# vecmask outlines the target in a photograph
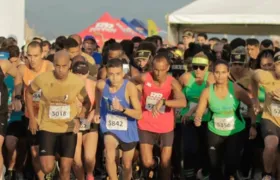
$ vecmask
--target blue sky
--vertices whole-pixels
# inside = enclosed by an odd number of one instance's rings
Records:
[[[77,33],[95,22],[105,11],[109,12],[112,16],[120,18],[121,17],[126,17],[129,21],[133,18],[137,18],[146,22],[146,20],[150,18],[154,20],[160,28],[165,29],[167,27],[165,19],[165,15],[191,2],[192,0],[138,0],[78,0],[26,0],[26,17],[30,26],[36,29],[36,32],[48,38],[54,38],[60,35],[67,35],[73,33]]]

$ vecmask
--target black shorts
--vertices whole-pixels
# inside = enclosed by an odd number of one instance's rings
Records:
[[[264,147],[264,140],[262,136],[262,133],[261,126],[259,123],[256,128],[257,134],[256,138],[253,140],[255,144],[255,148],[259,148],[263,149]]]
[[[24,116],[23,118],[23,122],[26,124],[25,128],[26,134],[28,141],[29,145],[32,146],[38,146],[39,144],[39,140],[38,131],[34,136],[28,128],[29,126],[29,118],[28,118]]]
[[[91,126],[89,130],[82,131],[78,131],[83,134],[81,135],[84,135],[91,132],[97,132],[99,128],[99,124],[91,123]]]
[[[161,147],[172,147],[173,145],[174,135],[174,131],[169,132],[165,133],[156,133],[143,130],[138,129],[140,141],[140,144],[146,144],[155,145],[159,145]]]
[[[5,137],[7,131],[7,127],[8,123],[7,124],[8,118],[8,113],[4,113],[6,114],[0,114],[0,135],[4,137]]]
[[[267,119],[262,119],[261,122],[261,128],[263,139],[267,136],[272,135],[274,135],[278,137],[279,140],[280,138],[280,127],[279,127],[276,125],[271,121]]]
[[[104,132],[104,139],[106,135],[111,135],[118,141],[118,145],[117,149],[118,148],[123,151],[129,151],[135,148],[137,144],[137,142],[133,142],[127,143],[122,141],[114,134],[110,132],[106,132],[105,134]]]
[[[26,128],[26,123],[22,120],[20,121],[18,121],[12,122],[8,124],[6,136],[14,136],[18,138],[25,137],[27,133]]]
[[[74,158],[75,151],[77,140],[77,135],[72,132],[62,133],[54,133],[46,131],[39,131],[39,155],[42,156],[55,156],[57,152],[61,157],[72,158]]]

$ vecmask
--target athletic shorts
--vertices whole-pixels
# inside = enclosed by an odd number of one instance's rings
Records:
[[[39,144],[39,142],[38,131],[34,136],[29,129],[29,118],[28,118],[24,116],[23,118],[23,122],[26,124],[25,128],[26,134],[28,141],[29,145],[32,146],[38,146]]]
[[[129,151],[135,148],[137,144],[137,142],[131,142],[127,143],[122,141],[114,134],[110,132],[106,132],[105,134],[104,132],[104,143],[106,139],[106,136],[110,135],[114,137],[118,142],[117,147],[118,148],[123,151]]]
[[[159,145],[161,147],[172,147],[173,145],[174,135],[174,131],[169,132],[165,133],[156,133],[148,131],[138,129],[140,141],[140,144],[146,144],[155,145]]]
[[[280,127],[279,127],[276,125],[271,121],[267,119],[262,119],[261,122],[261,128],[263,139],[267,136],[272,135],[274,135],[278,137],[279,140],[280,138]]]
[[[4,113],[6,114],[0,114],[0,135],[4,137],[5,137],[7,130],[8,121],[7,123],[8,120],[8,113]]]
[[[20,121],[18,121],[12,122],[8,124],[6,136],[14,136],[18,138],[25,137],[27,132],[26,129],[26,123],[22,120]]]
[[[91,123],[91,126],[89,130],[82,131],[78,131],[83,134],[81,135],[84,135],[91,132],[97,132],[99,128],[99,124]]]
[[[257,131],[257,135],[255,139],[254,140],[256,149],[257,148],[264,148],[264,140],[262,136],[262,133],[261,126],[262,125],[258,124],[256,129]]]
[[[38,136],[39,134],[39,155],[42,156],[55,156],[57,152],[61,157],[71,158],[74,158],[75,151],[77,140],[77,135],[72,132],[62,133],[54,133],[46,131],[39,131]]]

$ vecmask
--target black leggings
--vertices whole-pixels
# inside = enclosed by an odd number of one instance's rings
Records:
[[[197,169],[198,171],[201,167],[203,171],[202,170],[203,175],[208,175],[209,169],[209,157],[207,149],[208,149],[207,144],[207,132],[208,128],[207,122],[202,122],[201,126],[200,127],[196,127],[192,121],[189,121],[188,123],[184,125],[183,132],[184,160],[184,173],[186,178],[189,179],[193,179],[196,175]]]
[[[210,172],[210,180],[228,180],[230,176],[232,176],[236,178],[236,173],[239,166],[245,139],[246,138],[245,133],[245,131],[242,131],[233,135],[229,136],[220,136],[208,130],[208,148],[210,160],[211,169]],[[224,174],[223,176],[222,170],[223,162],[224,164]]]
[[[172,160],[173,174],[178,175],[182,174],[181,173],[181,167],[182,145],[182,123],[176,123],[176,126],[174,130],[174,138],[173,145],[172,150],[173,148],[172,155]]]

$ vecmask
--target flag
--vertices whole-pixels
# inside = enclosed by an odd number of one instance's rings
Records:
[[[149,19],[147,20],[148,28],[148,36],[158,35],[158,29],[156,24],[153,20]]]

